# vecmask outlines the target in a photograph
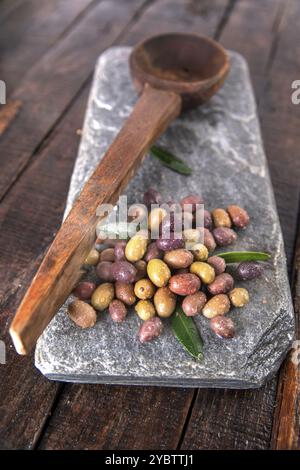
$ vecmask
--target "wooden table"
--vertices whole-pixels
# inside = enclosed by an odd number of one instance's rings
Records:
[[[102,51],[115,44],[131,45],[150,34],[169,31],[195,31],[215,37],[227,47],[241,52],[248,60],[256,95],[264,140],[287,252],[289,273],[293,283],[296,312],[300,311],[300,248],[296,249],[299,200],[300,158],[300,106],[291,103],[291,82],[300,78],[299,34],[300,26],[300,0],[26,0],[0,0],[0,38],[1,62],[0,78],[7,84],[7,104],[0,107],[0,155],[1,161],[0,184],[0,240],[1,254],[0,287],[1,312],[0,319],[0,339],[5,341],[7,349],[7,365],[0,365],[0,448],[29,449],[237,449],[300,448],[299,415],[299,371],[290,360],[286,361],[279,375],[259,390],[249,391],[177,389],[50,383],[33,367],[33,357],[18,357],[7,333],[13,314],[57,229],[60,225],[75,157],[95,60]]]

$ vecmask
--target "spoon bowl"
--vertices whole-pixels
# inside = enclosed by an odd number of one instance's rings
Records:
[[[212,39],[195,34],[177,33],[168,33],[147,39],[137,45],[131,53],[129,61],[132,78],[139,94],[142,92],[146,83],[157,89],[172,91],[180,95],[182,99],[182,109],[193,108],[207,101],[222,85],[229,70],[229,59],[228,55],[222,46]]]

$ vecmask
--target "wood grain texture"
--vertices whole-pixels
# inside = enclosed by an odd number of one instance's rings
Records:
[[[288,245],[292,248],[294,244],[297,225],[298,221],[298,237],[294,257],[293,293],[296,322],[296,339],[300,340],[300,245],[299,222],[296,218],[299,214],[300,188],[299,182],[300,178],[299,141],[300,115],[299,105],[294,105],[290,99],[291,83],[299,73],[299,55],[297,60],[294,50],[287,44],[293,44],[299,31],[300,23],[300,7],[299,2],[292,0],[289,4],[281,24],[276,50],[270,69],[271,79],[262,99],[266,112],[266,135],[274,137],[268,140],[272,154],[276,151],[281,154],[284,164],[280,165],[277,159],[271,165],[273,178],[281,194],[278,205],[281,218],[282,226],[286,228]],[[300,368],[291,359],[293,355],[299,361],[300,357],[298,348],[298,357],[294,349],[288,357],[283,365],[279,376],[276,412],[275,411],[271,448],[279,450],[290,449],[300,449]],[[279,119],[283,111],[285,119]]]
[[[53,416],[50,420],[47,429],[38,448],[45,449],[104,449],[108,450],[125,449],[175,449],[181,434],[190,404],[191,391],[187,389],[175,389],[148,387],[134,387],[91,385],[81,385],[75,384],[66,386]]]
[[[29,71],[11,97],[12,100],[20,100],[23,104],[19,114],[15,120],[14,125],[5,132],[0,141],[0,153],[2,157],[2,168],[0,182],[0,200],[26,166],[44,138],[45,138],[92,72],[96,59],[102,51],[116,41],[145,0],[126,0],[122,1],[114,0],[106,0],[98,3],[83,16],[80,22],[75,24],[73,28],[45,54]]]
[[[1,306],[0,323],[1,339],[6,343],[7,357],[7,364],[1,367],[0,380],[0,449],[29,449],[34,446],[45,423],[59,389],[59,385],[44,378],[33,366],[34,356],[20,357],[13,351],[8,332],[13,313],[20,301],[46,250],[61,222],[70,177],[79,141],[76,131],[81,125],[88,93],[87,87],[80,99],[55,133],[55,139],[45,145],[31,166],[29,171],[25,173],[3,203],[0,210],[0,243],[1,247],[0,268],[0,298]]]
[[[299,232],[295,260],[295,274],[293,295],[294,301],[296,321],[296,333],[294,347],[282,366],[279,377],[277,396],[277,403],[274,418],[273,430],[271,444],[271,448],[275,450],[300,450],[300,370],[299,366],[300,362],[300,234]]]
[[[272,418],[276,395],[276,378],[267,383],[264,387],[256,391],[204,390],[199,390],[182,445],[183,449],[265,449],[269,448],[272,429]],[[263,2],[246,1],[238,2],[221,36],[221,41],[226,47],[234,49],[244,54],[249,64],[251,75],[257,95],[261,94],[269,80],[269,61],[273,52],[275,33],[274,29],[283,13],[281,1],[268,0]],[[272,154],[268,153],[268,139],[264,139],[267,150],[267,156],[271,164],[275,160],[279,165],[284,166],[284,155],[278,150],[274,148]],[[260,101],[258,110],[263,132],[265,123],[265,109]],[[287,122],[289,116],[280,114],[272,117]],[[290,217],[294,220],[292,204],[287,209]],[[277,191],[279,185],[275,185],[276,198],[280,201],[282,197]],[[283,233],[285,236],[289,226],[283,226]],[[292,253],[291,246],[289,249],[289,258],[291,261]]]
[[[7,95],[9,96],[20,82],[35,62],[65,33],[67,29],[72,27],[72,23],[77,19],[92,2],[92,0],[73,0],[69,2],[62,0],[40,1],[42,0],[28,0],[19,3],[10,13],[2,24],[0,30],[0,43],[1,79],[5,81],[7,85]],[[2,12],[2,1],[0,4],[0,12]]]
[[[19,354],[28,354],[35,345],[37,340],[70,293],[81,277],[81,268],[96,239],[96,227],[101,219],[97,214],[98,208],[105,204],[115,205],[119,197],[136,172],[143,160],[148,149],[164,131],[170,123],[180,114],[182,103],[180,95],[170,91],[155,89],[146,84],[144,89],[133,110],[99,164],[85,185],[66,219],[59,230],[27,292],[18,309],[10,328],[10,332],[16,349]]]

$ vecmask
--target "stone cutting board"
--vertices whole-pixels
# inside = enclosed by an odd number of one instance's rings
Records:
[[[223,88],[208,104],[185,114],[175,121],[160,139],[160,143],[184,158],[194,171],[191,177],[179,175],[162,166],[156,159],[148,156],[126,191],[130,203],[141,201],[143,191],[152,185],[162,192],[165,200],[182,197],[193,191],[204,196],[207,209],[236,203],[246,207],[251,217],[251,224],[247,230],[239,234],[238,241],[230,249],[243,249],[267,251],[273,254],[272,262],[265,271],[263,278],[247,283],[252,301],[244,308],[232,310],[230,314],[237,327],[236,337],[229,341],[219,339],[210,331],[207,319],[200,315],[196,320],[204,341],[204,362],[196,362],[185,353],[172,334],[167,321],[163,335],[154,342],[140,345],[136,336],[140,321],[133,312],[129,313],[127,321],[119,325],[113,324],[108,315],[101,315],[94,329],[82,330],[75,326],[66,315],[66,305],[62,307],[38,341],[35,357],[36,367],[50,379],[79,382],[205,387],[251,388],[260,386],[277,371],[292,341],[294,329],[293,311],[287,277],[284,247],[260,133],[254,98],[246,62],[238,53],[230,52],[231,70]],[[109,48],[98,60],[84,124],[82,139],[70,187],[66,211],[68,212],[83,185],[112,141],[133,107],[137,98],[129,76],[128,61],[130,47]]]

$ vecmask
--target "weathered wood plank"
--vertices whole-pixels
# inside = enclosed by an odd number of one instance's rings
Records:
[[[66,386],[53,416],[50,420],[44,437],[40,445],[41,449],[104,449],[108,450],[133,449],[175,449],[183,427],[190,404],[191,391],[187,389],[170,389],[150,387],[133,387],[90,385],[80,385],[76,384]]]
[[[300,403],[300,370],[299,366],[300,362],[300,273],[300,235],[299,233],[295,261],[295,276],[293,297],[294,301],[296,320],[296,337],[298,342],[294,343],[294,348],[285,361],[280,371],[277,395],[277,401],[274,419],[273,430],[272,435],[271,448],[275,450],[300,450],[300,421],[299,417]]]
[[[272,379],[263,389],[255,391],[199,390],[188,427],[181,448],[190,449],[202,448],[207,449],[265,449],[269,447],[272,429],[272,417],[274,408],[276,392],[276,379]],[[276,39],[276,29],[280,23],[280,18],[284,13],[281,2],[269,1],[262,2],[243,1],[238,4],[228,22],[221,37],[221,42],[227,47],[235,49],[244,54],[248,61],[257,97],[264,90],[269,76],[270,59]],[[284,156],[279,148],[273,148],[270,154],[269,144],[274,137],[270,132],[265,138],[267,153],[271,166],[276,160],[278,167],[284,167],[285,163]],[[273,122],[283,126],[289,121],[288,114],[278,114],[272,117]],[[278,181],[273,181],[280,213],[281,211],[280,203],[284,196],[278,188]],[[266,110],[260,99],[259,114],[264,132]],[[293,205],[289,199],[290,204],[286,206],[291,224],[294,220],[295,214]],[[289,228],[283,224],[283,231],[285,236]],[[278,106],[282,110],[284,106],[283,99]],[[292,249],[289,245],[289,260],[292,256]],[[286,182],[281,180],[280,188]],[[290,165],[289,172],[294,170]]]
[[[18,88],[11,96],[11,100],[20,100],[23,104],[19,114],[14,122],[14,126],[8,128],[1,137],[0,144],[0,152],[2,160],[2,169],[0,177],[0,200],[25,167],[33,154],[59,118],[91,73],[96,59],[101,52],[117,40],[139,8],[143,6],[145,0],[110,0],[103,0],[83,16],[80,22],[75,24],[73,28],[44,55],[30,70]]]
[[[1,79],[6,82],[8,97],[20,82],[31,67],[55,42],[64,32],[66,28],[70,28],[73,23],[94,0],[74,0],[71,2],[67,2],[60,0],[43,1],[39,0],[28,0],[21,3],[7,16],[0,29],[0,50],[1,72]]]
[[[299,52],[292,46],[296,44],[300,25],[300,3],[294,0],[289,3],[284,20],[281,25],[281,30],[274,59],[270,67],[272,77],[264,94],[263,101],[266,112],[266,134],[272,136],[271,147],[272,154],[274,150],[282,155],[282,165],[275,159],[273,169],[277,183],[284,179],[283,194],[280,207],[281,217],[283,227],[289,227],[289,243],[293,246],[295,229],[297,225],[297,213],[299,216],[299,189],[300,171],[299,148],[300,106],[293,104],[290,98],[292,81],[298,78],[299,70]],[[300,421],[299,417],[300,403],[300,373],[299,364],[300,356],[298,343],[298,354],[294,349],[290,354],[282,367],[279,378],[276,409],[273,428],[271,447],[278,450],[290,449],[300,449]],[[293,292],[296,320],[296,338],[300,340],[300,236],[298,219],[298,238],[294,258],[294,287]],[[291,361],[293,356],[295,362]]]

